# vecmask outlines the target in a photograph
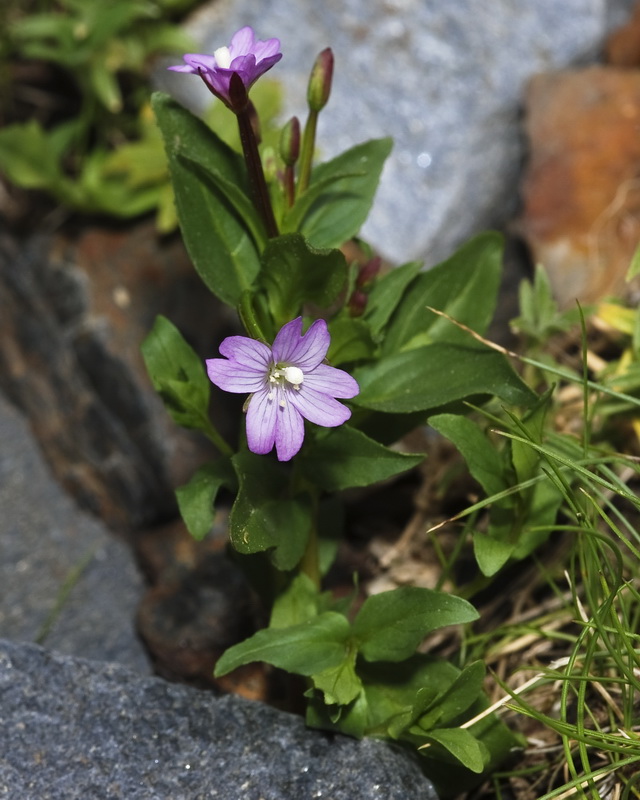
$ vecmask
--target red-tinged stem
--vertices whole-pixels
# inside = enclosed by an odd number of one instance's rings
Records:
[[[271,238],[277,237],[279,233],[273,210],[258,148],[258,144],[252,123],[250,110],[248,105],[243,110],[236,112],[239,128],[240,138],[248,173],[253,202],[264,222],[267,234]]]

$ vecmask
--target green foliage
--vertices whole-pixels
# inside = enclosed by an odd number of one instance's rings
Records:
[[[158,226],[165,232],[175,225],[175,217],[171,212],[172,196],[159,138],[147,111],[146,86],[151,59],[158,55],[192,48],[189,38],[168,19],[171,14],[185,12],[196,0],[168,4],[162,0],[116,0],[107,4],[96,0],[60,0],[57,9],[35,14],[17,14],[10,18],[4,34],[5,57],[40,60],[63,69],[77,94],[79,107],[73,116],[61,122],[42,124],[35,119],[6,125],[0,133],[0,169],[18,186],[46,191],[67,208],[128,218],[158,209]]]
[[[340,491],[350,488],[366,486],[374,482],[385,480],[408,470],[420,464],[424,457],[420,454],[402,453],[384,446],[349,425],[345,425],[338,428],[323,431],[316,436],[312,447],[305,448],[301,454],[299,464],[301,475],[322,489],[329,491]]]
[[[470,622],[477,618],[477,613],[467,602],[459,598],[426,589],[415,587],[401,587],[388,594],[384,593],[368,597],[353,622],[353,634],[358,643],[358,650],[367,661],[402,661],[411,656],[427,634],[443,626]]]
[[[243,291],[250,289],[259,271],[259,246],[264,244],[264,235],[246,194],[247,186],[241,158],[201,121],[166,95],[157,93],[153,95],[152,106],[164,138],[184,241],[196,269],[206,285],[215,295],[230,305],[237,305]],[[233,185],[232,198],[228,201],[225,189]],[[248,219],[237,212],[239,206]]]
[[[216,461],[208,464],[197,470],[188,483],[178,488],[176,494],[178,504],[181,515],[190,534],[198,541],[203,539],[212,529],[214,520],[214,504],[219,490],[223,487],[237,491],[237,482],[234,470],[228,458],[221,458]]]
[[[202,429],[207,427],[210,386],[202,362],[171,322],[164,317],[158,316],[152,329],[142,345],[142,352],[147,370],[155,389],[163,399],[168,410],[176,423],[188,428]]]
[[[384,163],[391,150],[392,143],[390,139],[380,139],[360,144],[330,161],[319,165],[313,172],[309,187],[297,200],[293,207],[283,217],[282,231],[298,231],[302,232],[313,247],[320,248],[338,247],[358,233],[369,212]]]
[[[272,316],[277,330],[297,315],[300,308],[309,302],[320,309],[327,309],[336,301],[347,280],[347,266],[345,257],[338,249],[319,250],[311,246],[300,233],[292,233],[270,240],[263,253],[260,281],[263,290],[268,297]]]
[[[351,625],[344,614],[330,610],[317,613],[320,601],[316,598],[316,615],[313,606],[313,591],[309,582],[297,580],[294,591],[288,593],[288,608],[297,608],[293,624],[283,626],[282,606],[278,604],[276,617],[271,626],[228,650],[217,663],[216,674],[223,675],[242,665],[259,660],[309,678],[313,688],[308,694],[310,702],[306,720],[315,727],[343,731],[355,736],[382,735],[417,746],[433,746],[428,755],[433,759],[443,752],[450,763],[476,774],[482,773],[493,758],[516,742],[493,717],[479,738],[473,728],[469,730],[456,727],[483,707],[482,692],[485,669],[479,661],[460,671],[447,662],[415,653],[415,648],[429,632],[450,625],[468,623],[477,617],[475,610],[465,601],[443,593],[412,587],[408,587],[368,597]],[[493,738],[486,735],[488,729],[494,732]],[[503,735],[495,737],[496,727]]]
[[[409,284],[396,307],[386,328],[382,349],[383,355],[392,355],[436,342],[469,345],[469,335],[449,321],[432,313],[429,307],[445,312],[458,322],[481,334],[485,332],[493,316],[497,299],[501,270],[503,243],[502,237],[496,233],[485,233],[477,236],[465,244],[450,258],[418,276]]]
[[[239,488],[230,519],[230,537],[232,545],[240,553],[247,554],[268,551],[273,562],[279,569],[290,570],[296,567],[304,552],[313,525],[310,496],[306,493],[293,494],[288,474],[283,468],[278,468],[268,460],[245,451],[235,455],[232,460],[238,479]]]
[[[381,338],[389,320],[410,285],[423,268],[422,262],[416,261],[395,268],[376,282],[369,295],[367,308],[365,310],[365,319],[373,335],[377,340]]]
[[[428,412],[466,398],[496,395],[509,404],[527,406],[535,400],[535,395],[520,379],[502,355],[488,348],[439,342],[403,352],[381,357],[377,362],[357,369],[354,374],[362,388],[356,404],[365,408],[394,414],[421,411]]]
[[[574,309],[568,312],[561,313],[555,300],[548,277],[543,267],[539,265],[536,267],[533,284],[526,280],[521,282],[519,290],[519,300],[520,316],[513,320],[511,324],[515,331],[527,337],[533,345],[546,342],[550,336],[557,332],[564,331],[576,322],[577,316]]]

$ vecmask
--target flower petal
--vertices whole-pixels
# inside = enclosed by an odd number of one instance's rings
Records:
[[[240,55],[245,55],[253,51],[255,40],[255,32],[250,26],[246,26],[238,30],[233,36],[229,48],[232,59]]]
[[[252,50],[257,62],[259,63],[269,58],[276,56],[278,61],[283,56],[280,52],[280,40],[276,38],[272,38],[267,40],[260,40],[256,42]]]
[[[247,444],[250,450],[257,454],[265,454],[271,451],[275,443],[276,431],[276,415],[279,408],[277,396],[269,399],[270,392],[263,388],[251,397],[247,410],[246,421]]]
[[[219,352],[224,356],[239,364],[261,369],[266,376],[272,359],[271,350],[267,345],[257,340],[242,336],[231,336],[224,339],[219,348]]]
[[[258,368],[254,368],[224,359],[215,358],[206,360],[207,373],[211,381],[217,386],[225,391],[236,393],[248,393],[255,392],[265,389],[266,383],[266,377],[264,371]]]
[[[201,70],[207,72],[211,70],[215,70],[217,67],[215,56],[211,55],[190,53],[183,56],[184,62],[196,71]]]
[[[298,317],[282,327],[275,339],[272,348],[274,361],[278,363],[289,363],[297,366],[305,372],[313,369],[319,365],[326,355],[330,342],[330,338],[325,320],[317,319],[302,337],[302,318]]]
[[[321,364],[317,367],[304,375],[304,385],[318,391],[339,398],[351,398],[356,396],[359,392],[359,386],[355,379],[345,371],[325,364]]]
[[[287,461],[297,454],[301,447],[304,439],[304,421],[302,416],[292,403],[285,400],[285,406],[277,406],[276,419],[275,440],[277,456],[279,461]],[[284,395],[290,395],[292,392],[283,392]]]
[[[300,390],[288,390],[287,398],[308,421],[326,427],[335,427],[342,424],[351,417],[351,410],[329,395],[303,384]]]
[[[233,72],[237,72],[243,80],[246,86],[250,83],[252,79],[255,80],[253,76],[256,72],[256,58],[252,53],[244,55],[240,55],[234,58],[229,66],[229,70]]]
[[[171,71],[186,73],[197,73],[197,69],[187,64],[182,65],[170,66],[167,69]]]

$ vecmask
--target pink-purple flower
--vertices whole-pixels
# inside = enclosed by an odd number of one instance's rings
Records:
[[[215,50],[214,55],[194,54],[187,54],[183,56],[184,65],[168,67],[173,71],[196,74],[200,76],[213,94],[223,101],[231,110],[238,111],[230,82],[235,73],[243,83],[245,96],[255,81],[281,59],[283,54],[279,52],[280,42],[276,37],[263,41],[255,39],[255,32],[247,25],[235,33],[229,46],[223,46]]]
[[[287,462],[300,450],[304,437],[304,419],[325,427],[339,426],[350,418],[352,412],[335,398],[349,399],[357,395],[359,391],[358,383],[345,371],[323,363],[330,344],[330,337],[325,320],[318,319],[302,335],[302,318],[298,317],[281,328],[271,347],[262,342],[243,336],[231,336],[223,340],[219,349],[224,358],[209,359],[206,363],[210,380],[222,390],[238,393],[251,393],[246,409],[246,430],[249,449],[254,453],[263,454],[270,452],[275,444],[278,460]]]

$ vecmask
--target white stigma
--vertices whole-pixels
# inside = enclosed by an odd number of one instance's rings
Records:
[[[301,383],[302,384],[304,379],[304,375],[302,371],[299,367],[293,366],[288,366],[283,368],[282,372],[284,373],[285,380],[292,384],[295,389],[299,389]]]
[[[224,69],[228,69],[231,64],[231,56],[229,48],[226,46],[222,46],[215,50],[213,54],[216,62],[217,66]]]

